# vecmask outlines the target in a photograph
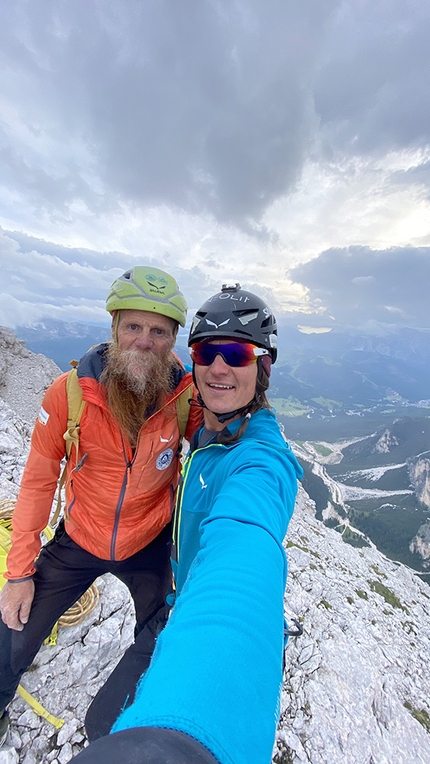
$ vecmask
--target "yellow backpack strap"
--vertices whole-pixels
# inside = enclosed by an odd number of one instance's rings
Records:
[[[85,403],[82,397],[82,391],[79,385],[76,366],[77,361],[70,361],[74,367],[68,374],[66,385],[66,391],[68,403],[68,417],[67,428],[63,436],[65,442],[66,460],[69,460],[73,445],[75,446],[76,454],[76,462],[78,462],[79,438],[80,422]],[[61,491],[65,482],[67,465],[65,465],[59,480],[58,487],[58,494],[56,510],[50,522],[50,526],[54,527],[58,519],[61,509]]]
[[[188,422],[190,407],[189,400],[192,396],[192,384],[180,394],[176,400],[176,408],[178,424],[179,430],[181,437],[184,437]]]
[[[79,431],[81,418],[85,403],[82,397],[82,391],[79,385],[76,366],[69,372],[66,384],[66,390],[68,402],[68,418],[67,429],[63,436],[66,444],[66,457],[69,458],[73,445],[75,445],[76,451],[76,458],[78,462]]]
[[[18,685],[17,691],[24,700],[29,704],[36,714],[45,719],[57,729],[60,729],[64,723],[64,719],[58,718],[51,714],[26,690],[20,685]]]

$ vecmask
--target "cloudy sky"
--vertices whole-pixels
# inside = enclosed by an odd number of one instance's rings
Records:
[[[430,272],[430,5],[428,0],[193,0],[45,0],[0,2],[0,322],[11,327],[50,316],[67,321],[100,322],[105,320],[104,298],[111,281],[131,264],[151,263],[174,273],[193,310],[225,280],[236,280],[266,297],[282,316],[301,314],[300,324],[311,326],[403,325],[430,328],[429,292]]]

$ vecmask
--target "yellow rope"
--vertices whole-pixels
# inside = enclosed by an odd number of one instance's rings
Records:
[[[97,586],[93,583],[77,602],[63,614],[54,626],[49,637],[45,640],[45,644],[55,645],[57,641],[58,626],[64,627],[76,625],[84,621],[97,605],[99,600],[99,592]],[[0,547],[7,553],[11,545],[10,537],[11,527],[11,522],[15,501],[10,499],[1,499],[0,504]],[[42,717],[59,730],[65,721],[49,713],[29,692],[19,685],[17,689],[22,698],[32,707],[36,714]],[[51,527],[47,526],[43,532],[48,541],[54,534]]]
[[[99,600],[99,592],[97,586],[93,583],[90,587],[75,604],[68,609],[60,618],[58,622],[58,626],[65,627],[77,625],[85,620],[96,607]],[[10,542],[11,520],[16,501],[9,499],[4,499],[0,501],[0,545],[7,552],[10,547]],[[53,538],[54,533],[51,527],[47,526],[43,532],[48,541]],[[56,632],[47,640],[51,644],[56,644]]]
[[[0,519],[10,519],[12,515],[13,509],[15,505],[15,501],[10,499],[4,499],[0,501]]]

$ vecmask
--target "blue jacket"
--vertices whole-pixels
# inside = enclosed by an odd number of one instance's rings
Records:
[[[158,639],[150,667],[139,683],[134,703],[120,716],[112,731],[144,726],[165,727],[185,732],[205,745],[221,764],[270,764],[279,712],[279,699],[282,677],[283,627],[283,600],[287,571],[286,557],[282,545],[293,510],[301,469],[281,434],[273,412],[264,409],[253,415],[244,434],[235,445],[211,444],[191,452],[184,465],[177,537],[177,600],[168,624]],[[228,426],[231,432],[236,431],[242,420],[237,420]]]

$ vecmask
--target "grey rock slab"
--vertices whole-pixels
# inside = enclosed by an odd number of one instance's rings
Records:
[[[0,749],[0,764],[19,764],[19,757],[18,753],[14,747],[7,745],[3,745]]]
[[[81,723],[78,719],[74,718],[65,722],[63,726],[60,729],[57,736],[57,745],[60,747],[64,745],[68,741],[69,741],[76,732]]]
[[[61,749],[59,754],[58,757],[58,761],[62,764],[66,764],[72,759],[73,755],[73,750],[71,745],[68,741]]]

